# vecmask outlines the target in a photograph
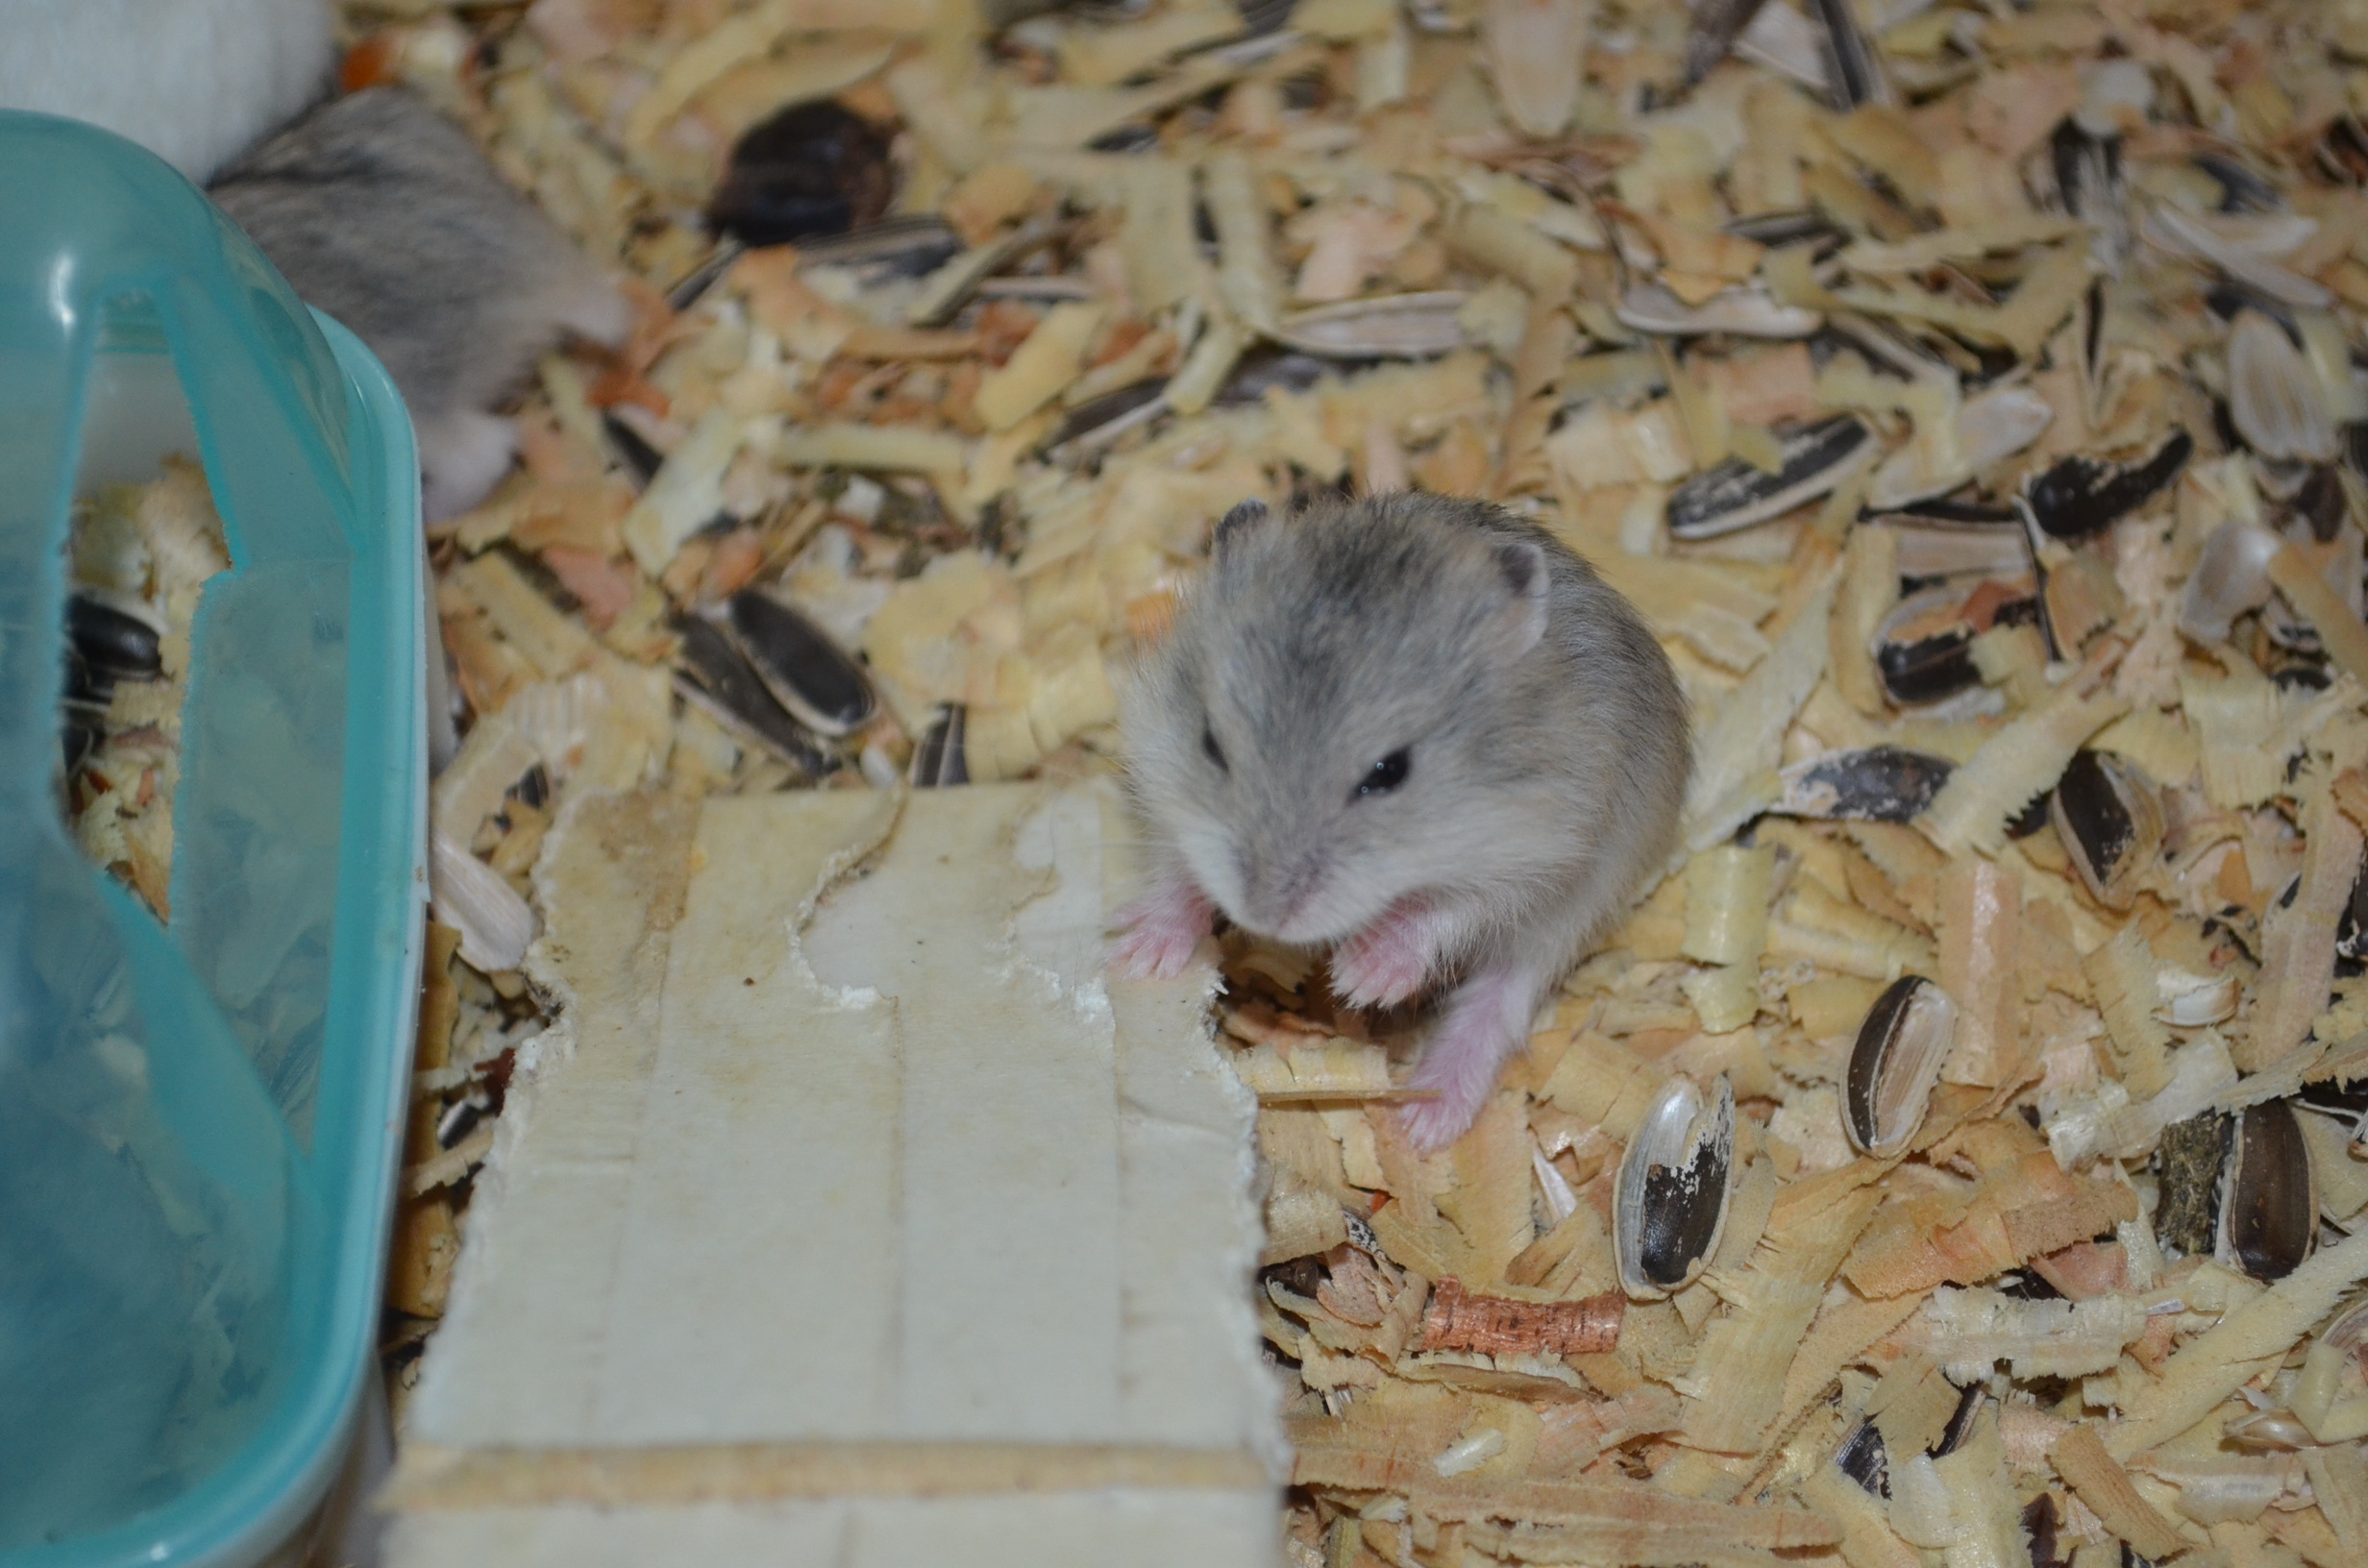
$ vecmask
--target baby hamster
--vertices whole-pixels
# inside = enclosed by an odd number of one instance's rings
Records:
[[[1547,993],[1585,947],[1607,932],[1671,846],[1691,764],[1685,702],[1666,657],[1629,603],[1552,535],[1484,502],[1400,493],[1278,519],[1254,501],[1233,508],[1217,527],[1206,576],[1185,596],[1170,633],[1131,670],[1121,703],[1131,787],[1149,830],[1156,865],[1151,889],[1124,912],[1115,960],[1137,976],[1179,972],[1218,911],[1245,929],[1294,943],[1330,945],[1334,991],[1352,1006],[1393,1006],[1442,981],[1449,988],[1412,1085],[1438,1093],[1407,1107],[1404,1123],[1418,1147],[1441,1148],[1468,1127]]]
[[[508,468],[515,440],[511,425],[489,412],[530,369],[538,353],[565,332],[614,345],[629,327],[628,306],[613,285],[557,227],[499,177],[464,133],[413,93],[381,86],[333,100],[264,144],[227,172],[209,193],[281,270],[301,299],[329,312],[366,342],[397,381],[415,426],[423,473],[423,509],[432,521],[474,506]]]
[[[328,87],[333,51],[333,0],[8,0],[0,29],[0,107],[52,113],[96,124],[144,146],[196,183],[294,115]]]

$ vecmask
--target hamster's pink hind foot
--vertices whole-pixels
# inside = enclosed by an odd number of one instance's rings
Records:
[[[1408,1103],[1399,1115],[1409,1139],[1419,1152],[1430,1153],[1447,1147],[1467,1131],[1494,1089],[1502,1064],[1526,1038],[1535,989],[1513,969],[1492,969],[1475,974],[1454,992],[1407,1087],[1437,1091],[1437,1098]]]
[[[1186,968],[1201,940],[1210,933],[1215,907],[1189,878],[1171,873],[1120,912],[1118,921],[1123,931],[1111,947],[1111,961],[1123,977],[1136,980],[1174,978]]]
[[[1372,923],[1341,943],[1330,956],[1332,987],[1340,1000],[1355,1008],[1385,1008],[1409,1000],[1426,985],[1438,955],[1433,921],[1424,905],[1410,898],[1394,905]]]

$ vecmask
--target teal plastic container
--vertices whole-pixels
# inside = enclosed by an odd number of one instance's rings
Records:
[[[372,1362],[411,1054],[426,880],[422,558],[412,431],[392,382],[357,338],[304,307],[256,248],[168,165],[123,139],[72,121],[0,111],[0,1567],[255,1563],[283,1549],[318,1507],[343,1458]],[[233,568],[208,583],[196,622],[185,710],[168,930],[75,849],[56,799],[69,502],[82,480],[142,478],[193,440],[225,523]]]

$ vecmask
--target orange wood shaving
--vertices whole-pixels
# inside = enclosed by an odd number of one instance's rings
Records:
[[[1537,1303],[1468,1293],[1451,1277],[1439,1281],[1423,1321],[1421,1350],[1463,1350],[1492,1354],[1531,1354],[1578,1355],[1606,1353],[1617,1347],[1626,1298],[1615,1292],[1571,1302]]]

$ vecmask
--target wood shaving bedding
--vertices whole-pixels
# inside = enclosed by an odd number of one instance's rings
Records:
[[[447,641],[479,734],[438,822],[524,894],[539,833],[571,790],[646,786],[681,795],[888,786],[950,749],[972,779],[1111,769],[1114,671],[1168,613],[1231,503],[1404,485],[1492,495],[1586,552],[1645,610],[1694,702],[1703,754],[1684,855],[1564,992],[1462,1145],[1418,1160],[1394,1121],[1415,1027],[1338,1009],[1310,959],[1228,937],[1220,1046],[1260,1099],[1270,1230],[1259,1300],[1300,1461],[1285,1536],[1295,1563],[1839,1561],[1856,1568],[2052,1559],[2356,1560],[2365,1523],[2358,1359],[2321,1343],[2360,1289],[2356,1077],[2301,1071],[2362,1031],[2356,894],[2364,762],[2357,404],[2344,354],[2365,348],[2368,24],[2353,6],[1915,7],[1870,34],[1860,8],[1704,4],[1299,2],[1275,36],[1246,35],[1224,6],[1172,0],[1119,16],[1016,6],[537,2],[528,7],[352,6],[356,55],[456,109],[512,179],[639,283],[640,331],[624,355],[554,355],[519,407],[523,472],[434,540]],[[950,225],[923,276],[842,258],[826,236],[721,258],[694,207],[756,109],[757,67],[895,135],[895,216]],[[432,970],[413,1139],[395,1278],[397,1385],[440,1308],[475,1134],[540,1017],[519,976],[473,972],[444,942]],[[1734,1088],[1733,1242],[1677,1297],[1615,1310],[1614,1175],[1655,1093],[1675,1073]],[[682,624],[752,585],[782,596],[861,658],[883,701],[858,731],[787,755],[681,695]],[[2160,1234],[2195,1178],[2164,1157],[2265,1103],[2295,1104],[2315,1179],[2310,1258],[2249,1280],[2219,1215],[2181,1246]],[[1959,1032],[1905,1156],[1857,1157],[1840,1132],[1854,1039],[1884,987],[1913,973],[1952,993]],[[1872,432],[1855,469],[1765,522],[1677,540],[1690,486],[1720,462],[1719,495],[1775,494],[1785,432],[1846,412]],[[1786,768],[1882,747],[1949,769],[1936,797],[1888,821],[1778,819]],[[2160,809],[2162,841],[2120,908],[2093,897],[2072,862],[2121,831],[2093,799],[2043,805],[2087,752],[2125,762]],[[2232,519],[2281,540],[2223,641],[2182,636],[2183,595]],[[2335,355],[2309,381],[2262,390],[2232,380],[2229,318],[2248,305]],[[2352,445],[2331,464],[2247,451],[2256,395],[2313,401]],[[1934,627],[1963,653],[1884,640],[1906,599],[1944,589]],[[2179,429],[2195,451],[2152,491],[2114,485]],[[1935,657],[1944,691],[1902,692],[1909,652]],[[2045,414],[2002,439],[1976,409]],[[539,714],[579,680],[612,697]],[[1320,330],[1339,358],[1284,349]]]

